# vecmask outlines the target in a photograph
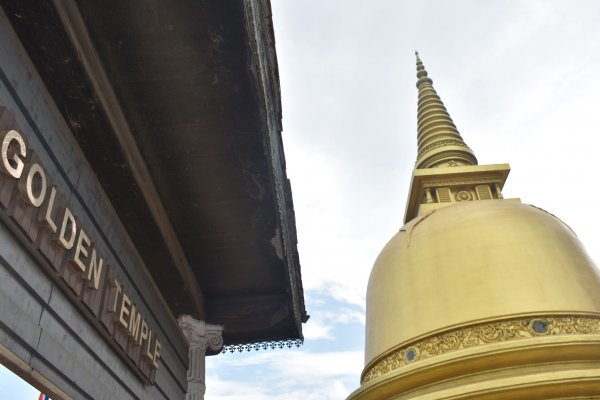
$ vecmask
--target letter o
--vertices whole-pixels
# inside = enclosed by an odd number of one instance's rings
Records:
[[[44,201],[46,192],[47,184],[45,173],[41,166],[37,163],[33,163],[29,169],[26,182],[26,193],[27,199],[32,206],[36,207],[40,207]],[[36,174],[40,176],[41,182],[41,186],[39,194],[36,195],[34,192],[34,178]]]

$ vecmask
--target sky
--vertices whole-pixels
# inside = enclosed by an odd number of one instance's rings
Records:
[[[297,223],[300,256],[307,309],[312,318],[304,326],[305,344],[299,349],[221,355],[207,359],[207,400],[251,399],[255,400],[344,399],[358,387],[363,361],[365,297],[369,272],[380,250],[402,225],[409,185],[416,156],[416,71],[414,51],[418,50],[437,91],[467,144],[474,150],[480,164],[510,163],[512,169],[503,192],[506,198],[517,197],[557,215],[576,232],[593,259],[600,261],[600,212],[596,205],[600,189],[595,173],[600,147],[600,4],[596,1],[508,1],[292,0],[271,0],[282,93],[284,143],[288,175],[291,180]]]
[[[416,78],[414,50],[418,50],[435,87],[466,143],[474,150],[480,164],[510,163],[512,169],[503,192],[506,198],[517,197],[557,215],[575,231],[593,259],[600,263],[600,211],[597,206],[600,188],[595,172],[600,150],[600,7],[597,1],[475,0],[464,1],[352,0],[271,0],[281,85],[283,113],[283,135],[288,175],[292,184],[298,234],[298,242],[307,310],[311,317],[304,327],[305,344],[297,349],[224,354],[207,358],[207,400],[342,400],[358,387],[363,363],[365,296],[370,269],[383,246],[402,226],[410,179],[416,156]],[[6,374],[0,373],[0,389],[5,387]]]

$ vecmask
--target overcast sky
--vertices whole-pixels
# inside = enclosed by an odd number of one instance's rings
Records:
[[[302,348],[216,356],[208,359],[207,400],[319,400],[342,399],[359,386],[359,375],[363,366],[365,286],[374,260],[387,241],[401,228],[410,178],[416,155],[416,87],[414,49],[418,49],[435,87],[467,144],[474,150],[481,164],[510,163],[512,170],[504,190],[505,197],[519,197],[556,215],[573,228],[595,261],[600,259],[600,212],[597,207],[600,188],[596,174],[600,139],[600,3],[596,1],[474,0],[468,1],[334,0],[271,0],[281,81],[285,153],[293,191],[306,302],[311,318],[304,328],[306,342]],[[0,373],[0,388],[6,387],[5,378]]]
[[[519,197],[556,215],[572,227],[595,260],[600,260],[600,211],[597,207],[600,185],[596,176],[600,139],[600,8],[598,1],[526,1],[272,0],[282,94],[285,151],[296,211],[300,255],[307,306],[311,318],[304,328],[306,343],[300,350],[260,352],[243,356],[223,355],[209,359],[207,399],[226,400],[342,399],[358,387],[363,364],[365,291],[370,269],[381,248],[402,225],[411,173],[416,157],[416,76],[414,50],[418,49],[436,89],[467,144],[474,150],[481,164],[508,163],[513,167],[504,190],[505,197]]]

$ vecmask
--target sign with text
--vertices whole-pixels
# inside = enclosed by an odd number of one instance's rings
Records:
[[[67,200],[69,193],[61,193],[34,152],[28,147],[24,136],[15,123],[7,124],[7,111],[1,107],[3,124],[0,128],[0,207],[3,219],[20,230],[20,237],[25,240],[47,271],[75,302],[94,326],[98,327],[114,348],[135,371],[137,375],[148,382],[153,383],[160,356],[161,344],[145,315],[141,312],[96,245],[93,236],[75,213]]]

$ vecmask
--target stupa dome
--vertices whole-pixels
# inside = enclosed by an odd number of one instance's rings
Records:
[[[600,398],[600,275],[574,232],[554,215],[516,199],[504,199],[502,190],[510,168],[507,164],[479,165],[472,151],[467,147],[434,89],[417,55],[418,119],[419,152],[407,204],[405,224],[383,249],[373,267],[367,288],[365,366],[361,376],[361,387],[349,396],[350,400],[527,399],[559,399]]]
[[[554,216],[536,207],[509,200],[489,200],[458,203],[421,216],[409,222],[390,240],[377,259],[371,273],[367,294],[366,362],[371,363],[386,352],[431,335],[463,326],[503,319],[555,315],[600,315],[600,281],[595,266],[570,228]]]
[[[457,203],[420,216],[407,223],[387,244],[375,262],[368,285],[364,382],[386,374],[408,372],[423,361],[436,366],[436,357],[444,357],[439,361],[442,366],[465,357],[485,359],[496,352],[511,349],[511,345],[520,348],[520,356],[509,362],[513,367],[529,363],[527,351],[548,343],[548,339],[557,339],[567,347],[574,345],[580,334],[595,333],[595,340],[600,339],[600,279],[592,261],[571,229],[554,216],[536,207],[509,200],[489,200]],[[417,381],[415,385],[432,383],[455,372],[451,370],[443,372],[432,381]]]

